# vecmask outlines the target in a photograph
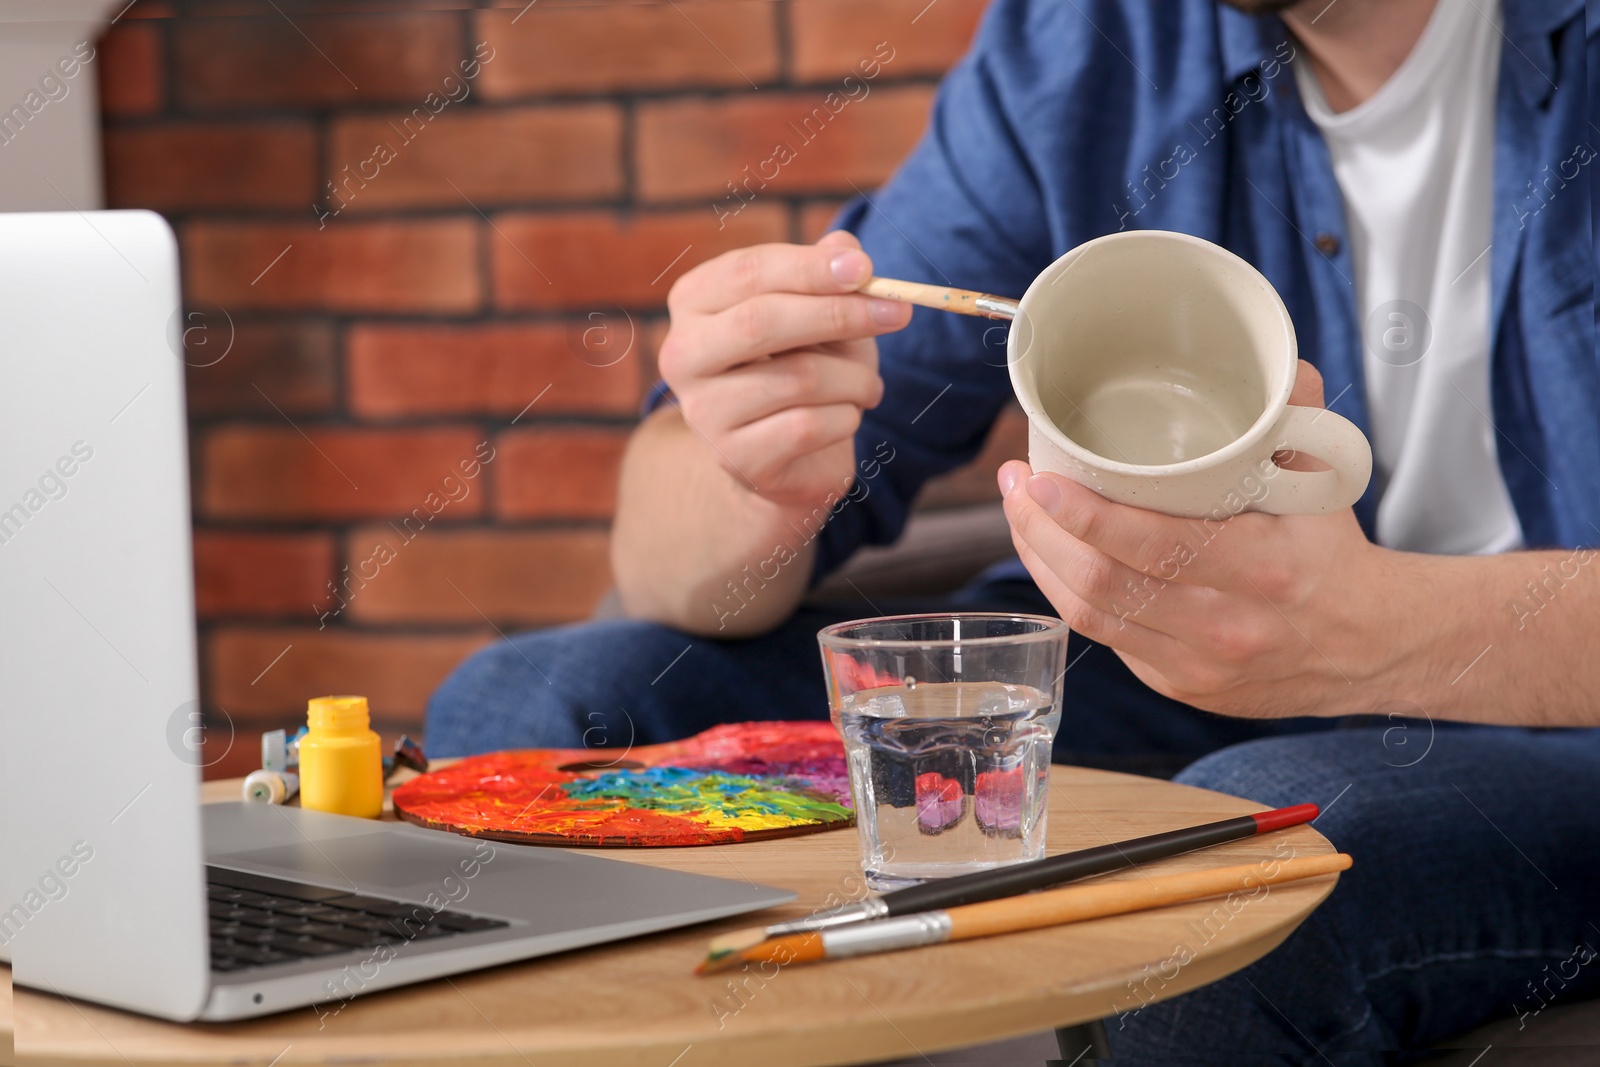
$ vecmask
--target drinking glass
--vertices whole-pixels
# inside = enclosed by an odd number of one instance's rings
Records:
[[[947,613],[863,619],[829,626],[818,633],[833,720],[846,749],[865,878],[874,891],[887,891],[926,880],[1040,858],[1044,853],[1049,771],[1053,738],[1059,723],[1069,627],[1062,621],[1041,616],[988,613]]]

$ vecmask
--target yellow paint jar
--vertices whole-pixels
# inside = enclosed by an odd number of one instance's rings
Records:
[[[379,817],[383,804],[383,777],[380,735],[371,729],[367,698],[360,696],[326,696],[308,701],[308,733],[301,738],[298,746],[301,806],[309,809],[368,818]]]

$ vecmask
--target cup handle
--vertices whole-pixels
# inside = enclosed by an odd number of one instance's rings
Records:
[[[1269,436],[1275,451],[1293,451],[1306,454],[1328,464],[1331,470],[1307,472],[1279,469],[1271,479],[1271,488],[1255,509],[1271,514],[1330,514],[1352,506],[1362,496],[1371,478],[1372,456],[1370,444],[1360,429],[1347,419],[1327,409],[1288,405]]]

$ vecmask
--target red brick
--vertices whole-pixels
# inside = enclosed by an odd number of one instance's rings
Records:
[[[537,323],[454,326],[400,326],[356,325],[348,336],[347,366],[351,410],[358,415],[377,418],[437,414],[520,415],[526,408],[533,416],[553,412],[632,414],[641,398],[644,327],[634,316],[615,314],[593,320],[578,319],[570,324]],[[605,340],[617,354],[614,358],[595,342],[592,353],[584,345],[585,333]]]
[[[316,136],[310,124],[277,122],[221,123],[209,122],[107,130],[104,139],[107,196],[110,206],[182,211],[207,208],[291,208],[310,214],[316,195]]]
[[[451,488],[460,482],[459,463],[472,462],[483,435],[471,429],[365,430],[308,427],[236,425],[213,430],[202,438],[199,500],[204,515],[217,518],[290,520],[366,518],[410,515],[416,508],[435,515],[434,522],[474,518],[483,512],[484,492]]]
[[[185,313],[186,333],[185,357],[188,409],[193,414],[312,414],[330,411],[337,402],[337,368],[333,328],[325,322],[288,319],[250,322],[232,321],[218,309],[191,308]]]
[[[913,76],[942,74],[965,52],[988,0],[879,0],[867,5],[854,0],[795,0],[790,4],[793,77],[801,81],[820,81],[854,74],[859,80],[872,67],[861,68],[862,62],[876,60],[880,67],[877,78],[883,80]]]
[[[629,308],[664,307],[666,294],[676,278],[696,264],[732,249],[755,243],[786,240],[788,230],[784,211],[778,204],[752,204],[722,225],[709,208],[693,211],[639,214],[624,219],[607,213],[512,214],[496,217],[496,231],[489,235],[495,304],[504,309],[548,309],[622,305]]]
[[[832,223],[845,200],[831,199],[829,200],[808,202],[801,207],[799,219],[800,239],[806,243],[814,243],[832,227]]]
[[[584,518],[609,519],[615,508],[618,469],[628,437],[625,431],[563,427],[559,428],[533,428],[503,433],[498,437],[496,516],[506,519]]]
[[[927,86],[878,87],[857,102],[835,93],[819,91],[686,99],[640,104],[637,118],[639,194],[642,199],[662,202],[707,197],[728,209],[738,209],[741,197],[796,193],[853,193],[852,185],[866,189],[881,183],[915,144],[925,126],[933,93]],[[835,112],[824,101],[847,101]],[[738,189],[738,196],[727,186],[731,181]]]
[[[188,18],[174,22],[176,81],[182,106],[194,110],[322,106],[355,103],[402,102],[421,105],[431,92],[446,100],[445,77],[461,75],[459,64],[466,55],[458,16],[445,12],[394,12],[368,15],[321,15],[296,13],[292,20],[278,12],[256,17]]]
[[[483,67],[481,87],[486,97],[498,99],[550,94],[705,86],[730,86],[745,89],[772,81],[779,71],[775,5],[767,3],[681,3],[669,5],[602,5],[486,10],[476,16],[474,39],[487,41],[495,50],[494,59]]]
[[[304,719],[307,699],[331,693],[366,695],[375,720],[420,722],[428,695],[459,661],[495,636],[486,626],[469,634],[413,635],[354,633],[336,628],[229,626],[215,628],[204,643],[207,705],[224,710],[237,727],[269,724],[292,729]],[[255,737],[245,738],[255,748]]]
[[[927,508],[955,507],[999,500],[1000,496],[995,474],[1002,464],[1011,459],[1026,459],[1028,454],[1027,421],[1020,408],[1012,403],[1003,410],[979,455],[966,465],[927,482],[917,499],[917,506]]]
[[[378,576],[350,598],[348,612],[353,620],[365,622],[483,624],[486,618],[502,626],[556,623],[586,618],[610,584],[606,533],[600,530],[498,531],[424,530],[408,542],[388,525],[353,532],[346,546],[350,560],[373,560]]]
[[[615,197],[622,189],[622,116],[613,104],[589,104],[566,107],[450,111],[431,118],[426,109],[384,117],[352,116],[334,122],[327,178],[334,185],[328,205],[350,211],[412,206],[445,206],[457,208],[545,200],[594,200]]]
[[[183,228],[183,251],[190,304],[212,303],[236,312],[245,309],[420,312],[469,312],[481,304],[478,264],[479,229],[472,219],[360,222],[333,221],[320,231],[316,222],[297,224],[196,222]]]
[[[331,534],[264,534],[200,529],[194,537],[197,611],[202,618],[237,616],[274,617],[297,616],[303,619],[314,617],[315,607],[329,598],[327,584],[335,578],[334,543]]]
[[[165,73],[162,28],[150,22],[142,21],[133,23],[124,22],[109,29],[96,43],[100,104],[103,115],[120,117],[148,115],[160,111],[165,102]]]

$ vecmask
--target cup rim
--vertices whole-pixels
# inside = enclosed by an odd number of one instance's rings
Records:
[[[1070,633],[1070,626],[1059,618],[1022,612],[970,612],[950,611],[864,617],[832,624],[819,630],[817,636],[819,643],[825,648],[879,648],[928,649],[963,647],[977,647],[1004,642],[1013,644],[1060,639]],[[883,623],[903,621],[944,620],[950,619],[990,619],[1023,620],[1044,624],[1032,633],[928,640],[860,638],[842,636],[841,631],[868,623]]]
[[[1030,432],[1038,431],[1056,447],[1084,465],[1108,473],[1143,476],[1185,474],[1223,464],[1257,448],[1259,441],[1280,418],[1294,387],[1295,373],[1287,374],[1276,393],[1268,397],[1263,411],[1245,432],[1218,450],[1171,464],[1135,464],[1106,457],[1089,450],[1063,434],[1044,411],[1033,383],[1024,380],[1022,356],[1015,352],[1018,333],[1015,323],[1007,336],[1008,371],[1014,393],[1029,422]],[[1183,232],[1155,229],[1120,231],[1088,240],[1062,254],[1034,278],[1018,302],[1017,324],[1030,317],[1030,305],[1045,286],[1051,285],[1068,257],[1076,258],[1092,247],[1133,239],[1167,241],[1187,245],[1218,257],[1259,280],[1275,311],[1292,361],[1298,366],[1298,347],[1291,317],[1277,289],[1252,264],[1223,246]]]

